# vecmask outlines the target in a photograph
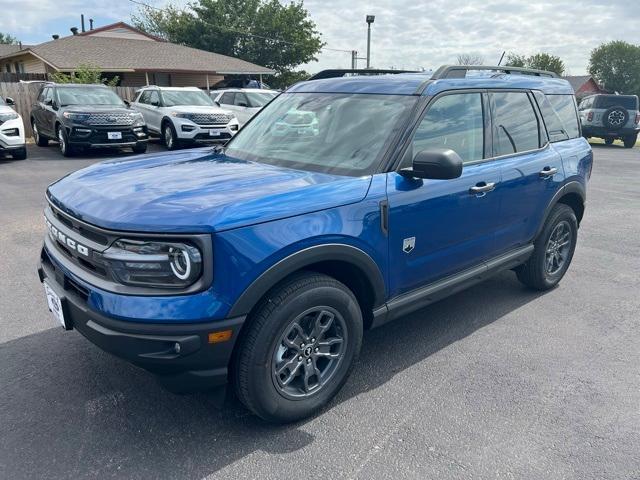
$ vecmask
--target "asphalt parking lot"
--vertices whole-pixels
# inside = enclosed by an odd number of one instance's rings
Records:
[[[586,213],[572,266],[559,288],[545,294],[528,291],[509,272],[366,335],[361,358],[346,386],[326,411],[311,420],[280,428],[263,423],[235,404],[218,411],[207,395],[176,396],[161,389],[151,376],[99,350],[75,332],[63,332],[49,315],[36,269],[43,231],[42,212],[46,185],[67,173],[113,154],[62,160],[54,146],[45,149],[30,147],[28,161],[0,161],[0,381],[0,478],[179,478],[410,478],[640,479],[640,150],[597,145]]]

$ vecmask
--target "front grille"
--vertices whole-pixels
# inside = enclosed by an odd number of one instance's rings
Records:
[[[201,125],[225,125],[233,119],[233,115],[221,114],[194,114],[189,117],[195,123]]]
[[[90,125],[103,125],[126,126],[131,126],[134,122],[134,118],[132,114],[126,113],[97,113],[89,115],[86,123]]]

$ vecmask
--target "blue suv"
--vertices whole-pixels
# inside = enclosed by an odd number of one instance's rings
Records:
[[[386,323],[509,268],[526,286],[543,291],[555,287],[571,264],[586,199],[586,185],[592,169],[592,151],[581,134],[574,94],[569,83],[548,72],[499,67],[441,67],[432,75],[410,73],[374,76],[341,76],[298,83],[272,101],[225,146],[102,162],[69,175],[48,187],[45,219],[48,231],[41,254],[40,278],[44,283],[49,307],[66,330],[75,329],[101,348],[157,375],[163,385],[174,391],[214,390],[220,393],[230,383],[243,404],[262,418],[281,423],[309,416],[326,404],[343,386],[359,354],[364,330]]]

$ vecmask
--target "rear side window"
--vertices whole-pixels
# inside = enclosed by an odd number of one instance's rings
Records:
[[[595,100],[595,104],[594,108],[599,109],[607,109],[611,107],[617,106],[621,106],[628,110],[638,110],[638,98],[634,96],[612,95],[610,96],[598,96]]]
[[[149,103],[150,92],[148,91],[142,91],[138,99],[138,103],[147,104]]]
[[[448,148],[454,150],[462,159],[464,163],[482,159],[484,151],[484,123],[481,93],[466,93],[464,94],[450,94],[437,99],[431,106],[418,127],[412,142],[412,154],[431,148]]]
[[[501,156],[538,149],[540,145],[540,136],[538,120],[528,95],[524,92],[496,92],[490,94],[494,108],[493,122],[494,128],[494,156]]]
[[[575,103],[574,95],[546,95],[541,92],[535,92],[534,95],[539,106],[546,126],[550,141],[556,142],[580,137],[579,123]]]

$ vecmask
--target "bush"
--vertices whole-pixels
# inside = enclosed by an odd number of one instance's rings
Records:
[[[109,80],[102,77],[102,73],[98,68],[91,65],[80,65],[75,71],[68,74],[58,72],[51,75],[54,82],[58,83],[67,84],[71,83],[76,84],[105,84],[109,86],[117,86],[120,80],[118,76],[116,76]]]

